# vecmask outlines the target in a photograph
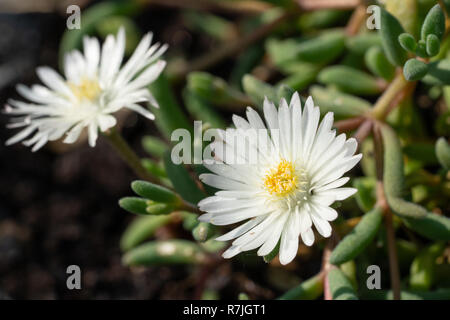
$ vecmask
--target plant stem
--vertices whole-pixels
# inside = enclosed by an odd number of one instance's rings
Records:
[[[346,33],[348,36],[352,36],[356,35],[359,31],[362,25],[366,20],[366,6],[364,3],[360,3],[362,4],[358,5],[352,14],[348,23],[346,27]]]
[[[323,252],[322,259],[322,264],[320,273],[321,273],[324,278],[323,284],[324,286],[324,300],[332,300],[332,296],[329,285],[328,276],[329,271],[333,268],[337,267],[331,264],[330,264],[329,260],[332,252],[338,241],[338,239],[337,234],[333,231],[331,236],[328,240]]]
[[[391,285],[393,292],[393,296],[394,300],[401,300],[400,291],[400,277],[399,272],[397,251],[395,239],[395,232],[393,226],[392,212],[389,209],[384,216],[384,224],[385,222],[387,240],[389,261],[390,275]]]
[[[139,178],[152,182],[156,182],[155,180],[147,171],[141,164],[141,159],[137,155],[132,149],[120,133],[114,128],[104,133],[104,135],[115,150],[120,156],[128,165],[135,173]]]
[[[359,127],[353,136],[357,141],[358,142],[358,146],[368,137],[370,133],[372,128],[373,122],[372,120],[368,119],[369,120],[365,120]]]
[[[409,82],[403,77],[403,72],[399,72],[391,83],[387,89],[383,94],[377,101],[372,110],[373,117],[379,120],[383,120],[387,116],[389,108],[392,102],[408,84],[414,84],[414,82]]]
[[[337,129],[339,133],[351,131],[359,128],[359,126],[366,120],[362,117],[354,117],[356,118],[351,118],[343,120],[340,120],[334,123],[333,127]]]

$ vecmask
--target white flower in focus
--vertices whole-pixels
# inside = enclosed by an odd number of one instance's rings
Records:
[[[99,130],[103,132],[116,125],[116,120],[113,114],[123,108],[127,108],[137,112],[150,119],[154,119],[154,115],[138,103],[148,102],[158,108],[157,102],[146,87],[157,78],[165,67],[165,61],[159,59],[166,49],[168,45],[152,44],[152,33],[145,35],[127,62],[121,67],[125,49],[125,33],[122,27],[116,37],[110,34],[106,39],[101,48],[98,39],[86,37],[83,39],[84,53],[75,50],[66,54],[64,61],[64,78],[51,68],[47,67],[37,67],[37,73],[44,85],[34,85],[30,88],[23,85],[17,85],[18,92],[32,103],[10,99],[5,111],[15,117],[9,127],[13,128],[22,127],[23,129],[7,141],[7,145],[22,141],[27,146],[33,146],[32,151],[36,151],[50,141],[59,139],[66,134],[64,143],[72,143],[76,141],[84,128],[88,129],[88,138],[90,146],[95,146]]]
[[[333,126],[333,113],[328,112],[319,125],[319,107],[315,107],[312,98],[308,97],[302,113],[299,95],[295,92],[289,105],[283,98],[278,109],[266,99],[264,103],[264,116],[268,129],[256,111],[251,108],[247,110],[247,119],[234,115],[233,121],[239,133],[211,143],[211,148],[215,153],[216,163],[204,165],[212,172],[200,176],[202,181],[211,186],[222,190],[200,202],[199,206],[201,210],[207,213],[200,216],[199,220],[217,225],[227,225],[247,221],[216,240],[226,241],[234,239],[230,248],[224,252],[223,257],[230,258],[241,252],[258,248],[257,255],[264,256],[272,252],[280,240],[279,257],[281,264],[288,264],[297,255],[299,236],[306,245],[311,246],[315,240],[313,226],[324,237],[330,237],[332,230],[329,221],[336,219],[338,214],[330,205],[334,202],[348,198],[357,191],[353,188],[341,188],[350,179],[342,176],[359,162],[362,154],[354,155],[357,148],[357,141],[353,138],[346,140],[345,133],[337,136]],[[233,158],[247,159],[242,147],[247,144],[258,156],[258,163],[235,164],[226,159]],[[239,134],[254,129],[264,132],[267,143],[252,141],[251,135]]]

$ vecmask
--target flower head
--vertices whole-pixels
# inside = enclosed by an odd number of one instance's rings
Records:
[[[207,212],[198,219],[217,225],[227,225],[247,221],[216,240],[226,241],[234,239],[230,248],[222,254],[227,259],[241,252],[258,248],[257,254],[261,256],[269,255],[280,241],[279,257],[282,264],[290,263],[298,252],[299,236],[306,245],[311,246],[315,239],[313,225],[323,237],[330,237],[332,230],[329,221],[336,219],[338,214],[330,205],[336,201],[342,200],[354,194],[357,189],[341,187],[350,179],[342,176],[360,161],[362,154],[355,155],[358,143],[353,137],[347,140],[345,134],[336,135],[333,125],[333,113],[327,113],[319,124],[319,107],[315,107],[312,98],[308,98],[302,112],[299,95],[295,92],[289,106],[283,98],[278,109],[266,99],[263,106],[266,125],[256,111],[251,108],[247,109],[247,120],[238,116],[232,117],[238,133],[229,136],[226,132],[221,134],[224,138],[211,143],[217,162],[204,164],[212,172],[199,176],[204,183],[222,190],[200,202],[199,206],[201,210]],[[257,161],[251,164],[249,152],[257,155]],[[242,134],[249,130],[257,130],[258,135]],[[237,164],[231,160],[237,158],[247,160],[243,163]],[[249,146],[246,151],[243,146]]]
[[[8,145],[21,141],[28,146],[33,146],[32,150],[36,151],[50,141],[59,139],[66,135],[64,142],[69,144],[75,142],[84,128],[88,130],[89,145],[95,146],[99,130],[103,132],[116,125],[116,119],[112,114],[123,108],[127,108],[137,112],[150,119],[154,119],[154,115],[138,103],[147,102],[158,108],[155,99],[146,87],[157,78],[165,67],[165,61],[159,59],[168,46],[157,44],[151,45],[152,33],[145,35],[127,62],[121,67],[125,49],[125,33],[122,27],[116,36],[109,35],[106,39],[101,48],[98,39],[86,37],[83,39],[84,53],[75,50],[66,54],[64,61],[64,78],[50,67],[37,67],[37,74],[45,86],[41,85],[34,85],[30,88],[18,84],[17,89],[20,94],[31,102],[24,102],[10,99],[5,111],[15,117],[9,127],[13,128],[22,127],[23,129],[7,141]]]

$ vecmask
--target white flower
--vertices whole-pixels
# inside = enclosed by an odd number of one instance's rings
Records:
[[[204,183],[222,190],[200,202],[198,207],[207,213],[200,216],[199,220],[218,225],[227,225],[249,220],[216,240],[227,241],[233,239],[232,246],[224,252],[223,257],[230,258],[241,252],[258,248],[257,254],[261,256],[269,255],[280,240],[279,257],[282,264],[290,263],[297,254],[299,235],[306,245],[311,246],[315,239],[312,226],[324,237],[329,237],[332,231],[329,221],[336,219],[338,214],[330,205],[334,202],[345,199],[357,191],[353,188],[340,188],[350,179],[342,176],[359,162],[362,154],[354,155],[357,148],[357,141],[353,138],[346,140],[345,133],[337,136],[333,126],[333,113],[328,112],[319,125],[319,107],[315,107],[312,98],[308,97],[302,113],[299,95],[295,92],[289,105],[283,98],[278,109],[266,99],[264,103],[264,114],[268,129],[256,111],[251,108],[247,110],[247,119],[234,115],[233,121],[239,133],[211,143],[211,148],[215,153],[216,163],[204,164],[212,172],[199,176]],[[257,163],[236,164],[229,161],[229,157],[247,159],[243,148],[246,144],[259,155]],[[266,134],[267,144],[258,143],[243,131],[256,129]]]
[[[45,86],[39,85],[34,85],[30,88],[23,85],[17,85],[18,92],[32,103],[19,101],[11,99],[6,107],[6,112],[16,117],[9,126],[10,128],[24,127],[21,131],[7,141],[8,145],[27,139],[22,143],[28,146],[33,145],[32,151],[36,151],[48,142],[59,139],[66,134],[64,143],[72,143],[76,141],[83,129],[87,127],[90,146],[95,146],[99,129],[103,132],[116,125],[116,118],[111,115],[124,107],[135,111],[150,119],[154,119],[154,115],[138,103],[148,102],[157,107],[155,99],[146,87],[157,78],[165,67],[165,62],[159,59],[166,49],[166,45],[161,46],[157,43],[151,46],[152,33],[145,35],[128,61],[121,68],[125,47],[125,33],[122,27],[116,37],[109,35],[106,39],[101,49],[98,39],[87,37],[83,38],[84,54],[76,50],[66,54],[64,61],[64,78],[51,68],[47,67],[37,67],[37,74]]]

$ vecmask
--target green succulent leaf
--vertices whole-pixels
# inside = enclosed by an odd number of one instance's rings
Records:
[[[450,218],[440,215],[433,213],[428,212],[426,215],[420,218],[402,218],[407,227],[413,230],[419,234],[429,239],[434,240],[439,240],[450,241]]]
[[[450,145],[444,137],[442,137],[437,140],[436,144],[435,149],[436,156],[439,162],[442,166],[444,168],[448,170],[450,170]]]
[[[394,65],[398,66],[402,66],[406,59],[406,52],[401,46],[398,40],[398,37],[405,32],[399,21],[395,17],[385,10],[386,9],[381,8],[381,26],[379,32],[381,39],[383,48],[389,61]]]
[[[378,94],[384,89],[377,80],[377,79],[364,72],[351,67],[339,65],[337,66],[331,66],[324,69],[318,74],[318,81],[324,84],[334,85],[344,92],[360,95],[373,95]]]
[[[381,127],[384,149],[384,160],[383,181],[387,200],[392,210],[399,216],[409,218],[419,218],[424,217],[427,213],[426,209],[414,203],[406,201],[402,199],[404,192],[404,180],[403,157],[401,145],[395,131],[388,126],[385,125]]]
[[[156,230],[170,222],[172,218],[168,215],[150,216],[139,216],[127,227],[121,238],[120,242],[120,246],[123,251],[127,251],[136,246],[150,237],[154,234]]]
[[[164,162],[167,174],[173,185],[178,194],[185,200],[192,204],[196,204],[206,196],[204,192],[200,190],[198,186],[189,173],[186,168],[183,164],[174,164],[171,158],[171,154],[169,151],[164,154]]]
[[[358,298],[349,279],[345,275],[341,270],[337,268],[333,268],[333,269],[329,271],[328,276],[329,286],[332,296],[333,300],[358,300]]]
[[[375,190],[376,184],[376,179],[373,177],[361,177],[353,179],[353,187],[359,191],[355,195],[356,200],[361,210],[365,212],[370,211],[374,207],[376,200],[376,194]]]
[[[277,84],[278,87],[287,86],[297,91],[301,91],[307,87],[316,80],[318,74],[321,68],[319,65],[315,65],[310,63],[294,62],[296,63],[291,63],[284,66],[283,70],[288,71],[290,75],[282,80]]]
[[[242,82],[243,88],[245,92],[251,99],[255,104],[256,106],[260,106],[262,107],[265,96],[271,101],[277,101],[277,94],[276,89],[272,86],[262,81],[251,75],[247,74],[243,78]]]
[[[365,57],[365,61],[366,65],[370,71],[376,75],[390,81],[394,77],[395,73],[395,68],[389,61],[386,57],[382,49],[377,46],[373,46],[366,52]]]
[[[212,237],[215,231],[215,230],[214,226],[209,223],[204,222],[200,222],[193,228],[192,232],[193,238],[197,241],[201,242],[205,242],[206,241]]]
[[[147,242],[136,247],[125,253],[122,260],[124,265],[132,266],[139,265],[145,266],[154,265],[164,265],[187,264],[200,264],[206,262],[206,255],[202,249],[196,243],[185,240],[177,239],[171,239],[173,240]]]
[[[384,173],[383,178],[386,195],[392,197],[402,197],[404,194],[404,176],[403,161],[402,148],[399,140],[394,130],[386,125],[381,127],[384,150]]]
[[[444,246],[442,243],[436,243],[422,250],[415,258],[411,265],[410,270],[410,274],[409,281],[410,289],[415,290],[419,290],[428,291],[434,283],[435,263],[437,257],[443,252]]]
[[[411,81],[416,81],[421,79],[427,74],[428,70],[428,65],[425,63],[416,59],[412,58],[407,61],[404,66],[403,71],[406,80]]]
[[[367,32],[358,34],[353,37],[348,37],[346,40],[346,46],[348,50],[360,56],[364,55],[371,47],[382,47],[382,42],[379,33],[375,32]]]
[[[438,86],[446,85],[450,85],[450,59],[444,59],[446,60],[441,60],[429,63],[428,65],[429,69],[427,75],[421,80],[424,82],[431,85],[440,85]]]
[[[408,51],[413,52],[416,50],[417,46],[417,44],[414,38],[411,34],[407,33],[401,33],[398,39],[400,44],[402,47],[404,49]]]
[[[429,34],[434,34],[440,41],[444,35],[445,29],[445,16],[439,4],[434,5],[425,18],[424,23],[423,21],[421,32],[421,36],[422,40],[426,40]]]
[[[152,108],[152,111],[155,115],[155,123],[160,131],[165,136],[166,140],[170,140],[171,135],[174,130],[182,128],[192,132],[192,126],[177,101],[172,91],[170,84],[164,74],[161,74],[158,79],[151,83],[148,87],[151,92],[158,103],[162,107],[158,108]]]
[[[278,298],[278,300],[314,300],[321,296],[323,292],[323,276],[319,274],[301,282],[299,285],[291,289]]]
[[[150,215],[165,215],[171,213],[175,210],[175,206],[173,204],[165,203],[151,203],[147,206],[146,211],[146,213]]]
[[[119,200],[119,206],[125,210],[134,214],[138,214],[145,215],[147,214],[146,210],[148,203],[148,201],[144,199],[137,197],[125,197]]]
[[[426,51],[428,55],[428,56],[432,57],[435,56],[439,53],[440,49],[440,41],[438,37],[434,34],[431,34],[427,36],[426,43]]]
[[[226,81],[221,78],[217,77],[205,72],[191,72],[187,78],[187,90],[202,99],[207,103],[225,106],[245,104],[247,101],[245,96],[239,91],[228,85]],[[210,115],[212,111],[208,111]]]
[[[314,100],[316,104],[320,105],[320,110],[322,114],[324,114],[330,111],[334,113],[337,118],[343,118],[362,115],[368,112],[371,108],[371,104],[367,101],[358,97],[344,93],[339,91],[318,86],[311,86],[310,93]]]
[[[152,136],[144,136],[141,143],[144,150],[150,155],[156,158],[161,158],[166,150],[169,148],[169,145],[164,141],[156,137]]]
[[[296,49],[297,58],[303,61],[317,63],[325,64],[333,60],[339,56],[343,51],[345,47],[345,34],[340,31],[326,33],[320,36],[303,42],[298,45]]]
[[[139,180],[132,182],[131,187],[134,192],[140,196],[144,198],[152,200],[157,202],[170,203],[175,203],[179,201],[179,199],[176,194],[172,191],[164,187],[146,181]]]
[[[333,251],[330,257],[330,262],[333,264],[339,265],[354,259],[370,244],[376,235],[382,220],[382,209],[376,208],[365,214],[356,227],[346,237],[342,239]]]
[[[183,90],[183,99],[186,107],[189,112],[194,118],[202,121],[209,124],[214,128],[225,128],[226,124],[218,113],[214,109],[211,104],[204,99],[198,96],[194,93],[189,90]]]

